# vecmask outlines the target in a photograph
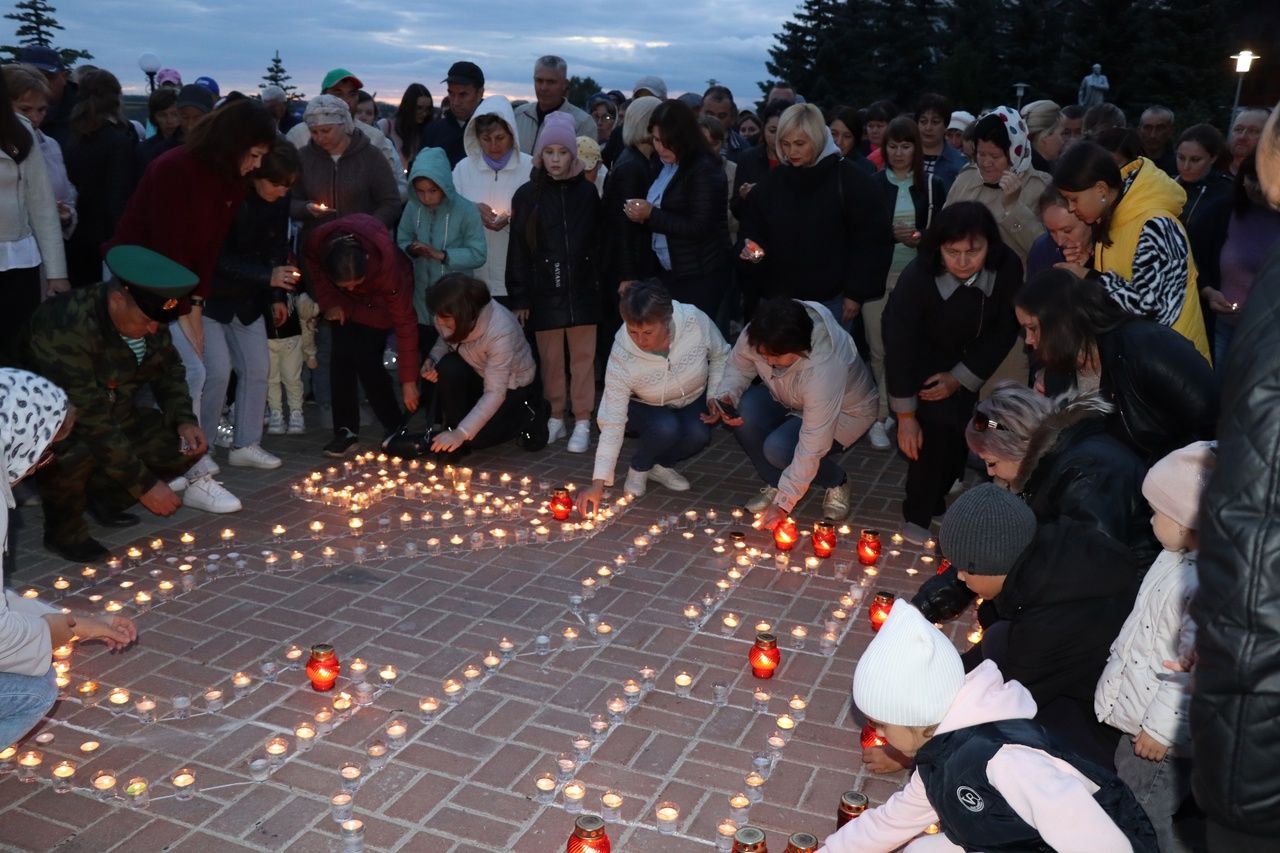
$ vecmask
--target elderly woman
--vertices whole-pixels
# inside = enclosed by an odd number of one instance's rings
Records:
[[[529,181],[532,160],[521,152],[513,110],[507,97],[492,96],[482,101],[464,129],[463,140],[467,155],[452,168],[454,190],[464,198],[474,203],[480,215],[487,251],[485,263],[471,273],[486,284],[490,294],[507,305],[506,267],[513,196],[518,188]]]
[[[1073,214],[1094,228],[1095,245],[1093,270],[1074,262],[1063,266],[1077,276],[1095,278],[1124,310],[1169,326],[1189,340],[1207,361],[1210,357],[1197,284],[1196,269],[1190,255],[1190,243],[1178,217],[1187,196],[1180,186],[1144,156],[1119,167],[1109,150],[1089,141],[1069,147],[1055,166],[1054,180]]]
[[[299,150],[303,170],[291,196],[291,216],[301,223],[300,243],[304,245],[311,232],[319,225],[339,217],[359,213],[371,215],[389,227],[396,226],[402,204],[395,180],[382,153],[371,144],[367,135],[356,130],[349,106],[343,99],[333,95],[320,95],[310,100],[304,113],[304,121],[310,133],[310,141]]]
[[[973,129],[976,167],[963,170],[948,193],[947,205],[965,201],[978,201],[988,208],[998,224],[1002,242],[1014,251],[1024,266],[1032,244],[1044,231],[1036,212],[1036,201],[1051,182],[1050,175],[1033,167],[1029,129],[1024,119],[1012,108],[1001,106],[979,119]]]
[[[592,486],[579,495],[579,506],[584,514],[599,505],[605,487],[612,484],[625,429],[630,426],[639,436],[639,444],[633,452],[624,488],[627,494],[642,496],[650,479],[674,491],[688,491],[690,483],[671,467],[703,450],[711,439],[711,426],[702,422],[700,415],[706,411],[707,388],[719,386],[730,348],[711,319],[699,309],[672,300],[668,291],[655,279],[635,283],[623,293],[619,304],[626,328],[618,331],[609,357],[603,394],[598,413],[600,432]]]
[[[612,99],[602,93],[597,93],[588,100],[588,111],[596,127],[595,139],[601,147],[607,143],[618,121],[618,108]]]
[[[1064,517],[1091,523],[1097,530],[1130,547],[1142,565],[1151,562],[1159,549],[1150,526],[1150,510],[1141,492],[1147,467],[1132,449],[1107,432],[1107,419],[1116,409],[1095,392],[1051,399],[1015,382],[999,383],[989,398],[979,402],[964,434],[970,450],[984,461],[989,475],[1026,500],[1042,524]]]
[[[890,207],[873,178],[849,160],[841,158],[819,109],[811,104],[796,104],[785,110],[778,124],[777,151],[783,165],[763,176],[743,206],[741,259],[756,265],[755,278],[763,285],[763,297],[784,296],[823,304],[846,329],[866,301],[882,297],[893,254]]]
[[[450,454],[466,448],[481,449],[514,439],[525,424],[544,418],[542,401],[535,381],[535,367],[532,352],[519,322],[510,310],[491,298],[482,281],[460,273],[451,273],[438,280],[427,293],[427,303],[438,337],[421,369],[421,377],[437,385],[441,421],[448,429],[433,437],[432,450]]]
[[[138,636],[132,621],[122,616],[100,618],[62,610],[0,589],[0,744],[15,744],[43,718],[58,698],[50,656],[53,648],[71,643],[77,637],[82,641],[101,640],[113,651],[130,645]],[[0,370],[0,452],[5,468],[0,480],[5,505],[0,515],[0,550],[8,551],[8,512],[16,506],[11,487],[53,460],[53,447],[72,432],[75,418],[65,393],[46,379],[25,371],[5,369]]]
[[[705,140],[692,110],[680,101],[667,100],[655,109],[650,118],[648,130],[662,166],[643,198],[629,198],[624,209],[628,220],[646,226],[651,236],[650,242],[660,268],[659,276],[674,298],[714,315],[728,288],[731,270],[728,248],[728,213],[724,204],[728,184],[719,160]]]
[[[841,522],[852,510],[852,484],[838,457],[870,428],[876,417],[877,394],[870,372],[858,356],[852,340],[829,311],[819,303],[778,297],[762,302],[734,346],[721,382],[708,400],[707,424],[723,421],[730,428],[766,486],[746,506],[754,512],[761,512],[760,525],[770,530],[787,517],[812,486],[824,487],[823,516]]]
[[[1065,143],[1062,133],[1061,108],[1055,101],[1045,99],[1032,102],[1021,108],[1020,113],[1026,124],[1028,136],[1032,147],[1032,168],[1045,173],[1050,173],[1053,163],[1061,153]]]
[[[1108,418],[1109,431],[1133,450],[1149,465],[1171,451],[1214,436],[1218,411],[1217,388],[1211,367],[1186,340],[1162,324],[1130,314],[1113,301],[1099,282],[1090,277],[1079,281],[1064,269],[1052,269],[1034,276],[1014,299],[1017,321],[1023,328],[1026,340],[1048,372],[1066,377],[1081,391],[1096,389],[1117,409]]]
[[[902,534],[913,542],[925,540],[932,517],[945,511],[945,497],[963,469],[967,455],[963,436],[980,388],[1005,357],[1018,335],[1012,300],[1022,282],[1022,266],[1016,254],[1002,242],[995,220],[988,209],[978,202],[962,202],[942,209],[927,232],[918,255],[902,273],[884,311],[882,326],[885,349],[885,375],[890,407],[897,417],[897,445],[909,461],[902,511],[906,523]]]

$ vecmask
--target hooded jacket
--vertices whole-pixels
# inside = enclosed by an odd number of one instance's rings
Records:
[[[388,169],[383,155],[371,145],[368,136],[357,130],[351,133],[350,142],[337,161],[313,142],[309,142],[298,150],[302,168],[291,194],[291,216],[301,223],[299,245],[305,245],[309,234],[319,226],[351,214],[369,214],[389,228],[394,225],[400,209],[401,201],[392,172]],[[334,212],[330,215],[316,219],[306,210],[309,202],[324,203]]]
[[[784,295],[808,301],[827,302],[840,296],[860,303],[882,297],[893,253],[892,210],[874,179],[849,162],[842,159],[828,135],[828,146],[812,166],[798,167],[785,163],[763,176],[744,202],[739,240],[752,239],[767,253],[752,274],[762,285],[762,296]]]
[[[396,233],[396,242],[405,252],[413,242],[424,243],[446,253],[443,262],[426,257],[413,257],[413,304],[420,323],[427,326],[431,321],[425,298],[427,288],[448,273],[459,272],[470,274],[486,262],[488,250],[483,226],[477,207],[458,193],[453,182],[452,170],[443,150],[436,148],[424,148],[416,157],[410,171],[409,201],[401,215]],[[444,200],[434,209],[426,207],[419,199],[412,183],[419,178],[428,178],[444,192]]]
[[[850,336],[822,304],[814,302],[802,303],[813,323],[809,352],[788,368],[774,370],[748,341],[747,329],[743,330],[733,348],[720,383],[712,396],[736,403],[758,375],[776,401],[803,419],[794,456],[780,478],[775,503],[788,512],[803,498],[821,462],[836,441],[847,449],[870,427],[878,411],[878,392],[868,367],[859,357]]]
[[[593,478],[612,485],[616,465],[623,441],[630,403],[634,400],[647,405],[682,408],[699,400],[707,391],[720,386],[730,349],[717,327],[706,314],[694,306],[673,300],[669,347],[666,355],[640,350],[623,326],[616,334],[606,368],[604,387],[597,418],[600,431]]]
[[[1186,191],[1147,158],[1142,157],[1123,166],[1120,173],[1125,184],[1107,225],[1106,240],[1095,240],[1095,273],[1114,300],[1135,315],[1148,317],[1172,328],[1190,341],[1207,361],[1211,360],[1197,285],[1197,271],[1186,233],[1178,218],[1186,201]]]
[[[504,211],[510,216],[514,194],[519,187],[528,182],[532,163],[519,144],[523,136],[517,127],[509,101],[503,96],[490,96],[481,102],[464,131],[463,141],[467,156],[454,166],[452,174],[457,194],[475,204],[484,203],[496,211]],[[499,231],[483,228],[487,249],[485,261],[473,274],[486,283],[492,295],[506,295],[506,264],[511,228],[509,224]],[[493,114],[504,121],[513,134],[513,146],[510,157],[502,169],[496,171],[485,162],[475,128],[476,118]]]
[[[1045,845],[1062,853],[1132,853],[1133,844],[1094,797],[1101,788],[1072,764],[1045,751],[1012,742],[1001,747],[986,764],[985,778],[1000,804],[1038,832]],[[828,837],[818,853],[887,853],[909,842],[940,817],[928,797],[920,769],[915,769],[906,786],[880,806],[867,811]],[[1005,681],[998,667],[988,660],[971,671],[937,729],[936,736],[962,732],[968,728],[1004,721],[1028,721],[1036,714],[1036,704],[1026,689],[1014,680]]]
[[[393,142],[377,128],[355,120],[354,125],[356,133],[365,137],[371,146],[380,153],[387,162],[397,188],[397,192],[402,202],[406,199],[407,186],[405,179],[405,171],[399,154]],[[301,151],[310,144],[310,128],[304,121],[299,121],[286,131],[286,139]]]
[[[535,331],[596,324],[600,319],[599,262],[602,223],[600,213],[601,200],[595,188],[581,172],[564,180],[554,180],[541,169],[536,169],[532,180],[517,190],[514,200],[507,268],[507,283],[513,308],[530,310],[528,326]]]
[[[1027,451],[1010,486],[1028,504],[1042,524],[1065,518],[1083,522],[1128,547],[1141,565],[1148,565],[1161,550],[1150,527],[1151,511],[1140,490],[1148,467],[1126,444],[1107,433],[1107,416],[1113,409],[1096,395],[1084,395],[1044,420],[1030,436]]]
[[[407,258],[393,243],[381,222],[365,214],[354,214],[316,227],[306,245],[305,254],[317,303],[323,313],[335,307],[344,309],[347,322],[355,322],[374,329],[395,331],[398,351],[398,371],[401,382],[417,381],[419,371],[418,328],[412,305],[412,282]],[[368,255],[367,272],[361,283],[351,291],[339,288],[324,271],[325,246],[330,237],[344,232],[353,235]]]
[[[656,232],[666,236],[671,260],[671,275],[676,278],[727,275],[730,269],[728,233],[728,212],[725,205],[727,179],[719,159],[708,150],[700,149],[679,163],[679,168],[664,192],[661,207],[655,207],[645,224],[651,234]]]
[[[500,408],[508,392],[528,385],[534,380],[535,366],[531,350],[523,330],[511,311],[496,301],[490,301],[480,312],[473,330],[459,344],[451,344],[440,336],[429,354],[436,363],[450,351],[455,351],[483,379],[483,394],[458,425],[467,435],[476,436]]]

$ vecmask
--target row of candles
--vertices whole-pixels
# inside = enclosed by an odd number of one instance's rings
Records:
[[[104,802],[118,799],[135,808],[144,808],[150,803],[152,795],[152,782],[143,776],[135,776],[121,782],[117,771],[102,768],[91,775],[88,790]],[[34,784],[42,780],[38,772],[45,761],[45,755],[38,749],[26,749],[19,752],[15,746],[11,746],[0,752],[0,772],[9,772],[11,765],[17,764],[17,778],[20,782]],[[49,770],[54,793],[63,794],[78,790],[75,783],[80,767],[75,759],[60,759],[53,763]],[[168,780],[176,800],[190,800],[195,794],[197,777],[195,768],[183,767],[170,775]]]

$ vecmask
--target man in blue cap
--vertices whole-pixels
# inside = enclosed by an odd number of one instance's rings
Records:
[[[24,47],[18,54],[18,62],[33,66],[43,73],[49,87],[49,108],[41,127],[42,133],[56,140],[65,150],[69,139],[70,130],[69,123],[71,112],[78,98],[78,86],[69,80],[69,70],[60,53],[55,49],[36,45]]]
[[[16,350],[23,366],[63,387],[77,414],[71,435],[54,445],[55,459],[36,478],[44,509],[46,548],[73,562],[88,563],[104,558],[109,552],[90,535],[83,513],[87,510],[101,525],[124,528],[139,520],[125,510],[137,502],[156,515],[169,516],[184,504],[215,513],[240,510],[240,502],[213,479],[205,462],[193,478],[188,473],[209,447],[193,411],[183,365],[170,337],[169,323],[176,318],[181,301],[197,286],[196,274],[148,248],[123,244],[108,251],[106,258],[112,280],[62,295],[41,305],[19,336]],[[142,405],[134,398],[144,386],[150,388],[158,407]]]

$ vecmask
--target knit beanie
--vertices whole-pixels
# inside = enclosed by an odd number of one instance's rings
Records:
[[[332,95],[319,95],[310,100],[304,112],[304,120],[308,127],[339,124],[343,125],[345,133],[350,133],[354,128],[354,123],[349,106],[342,99]]]
[[[1172,452],[1155,463],[1149,470],[1143,482],[1142,493],[1152,508],[1184,527],[1193,530],[1199,529],[1199,521],[1201,497],[1216,464],[1216,442],[1198,441]]]
[[[578,156],[578,146],[573,117],[567,113],[556,111],[546,116],[537,137],[532,160],[533,168],[543,168],[542,159],[543,150],[550,145],[562,145],[568,150],[572,158],[570,176],[583,172],[583,165]]]
[[[578,156],[583,163],[585,169],[589,171],[597,166],[601,159],[601,153],[599,145],[596,140],[586,136],[578,136],[576,140]]]
[[[992,483],[985,483],[970,489],[955,500],[947,511],[940,526],[939,541],[943,555],[960,571],[977,575],[1006,575],[1033,540],[1037,525],[1034,513],[1019,497]]]
[[[905,600],[898,599],[894,603],[887,619],[856,665],[852,690],[854,703],[863,714],[876,722],[904,726],[931,726],[940,723],[963,685],[965,677],[964,667],[959,654],[950,640],[924,618],[918,610]]]

